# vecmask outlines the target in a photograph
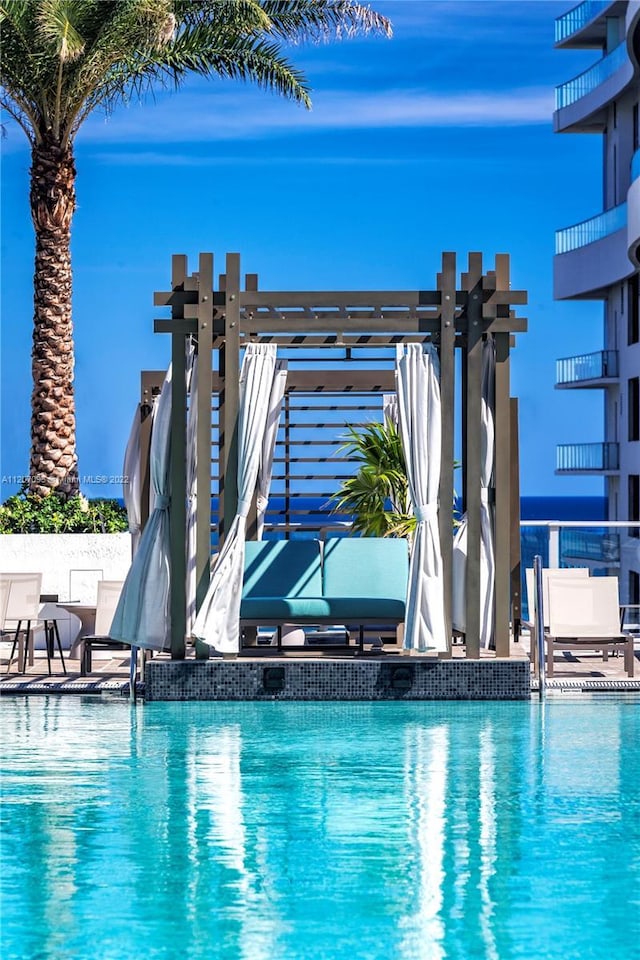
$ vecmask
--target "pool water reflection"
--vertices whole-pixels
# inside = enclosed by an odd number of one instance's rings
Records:
[[[180,703],[139,705],[87,698],[34,697],[3,702],[2,957],[66,960],[145,958],[224,958],[230,960],[406,960],[543,958],[630,960],[640,940],[640,797],[640,716],[633,701],[522,703]]]

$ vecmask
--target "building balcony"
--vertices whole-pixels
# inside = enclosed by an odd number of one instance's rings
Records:
[[[572,226],[556,231],[556,255],[567,253],[593,243],[597,242],[626,227],[627,221],[627,206],[625,202],[596,216]]]
[[[624,5],[620,0],[585,0],[555,20],[555,46],[581,48],[603,47],[606,41],[607,31],[606,16],[615,16]]]
[[[619,376],[618,367],[618,351],[614,350],[596,352],[567,358],[563,358],[556,361],[556,389],[566,389],[578,387],[583,388],[592,388],[603,387],[616,382]]]
[[[556,453],[556,474],[610,475],[619,473],[619,444],[615,442],[604,442],[602,443],[572,444],[558,445]]]
[[[634,68],[629,56],[627,43],[623,40],[609,53],[584,72],[556,88],[555,99],[554,128],[556,132],[602,132],[607,124],[607,105],[620,94],[633,80]]]
[[[634,153],[631,166],[631,184],[627,195],[628,217],[627,235],[628,239],[628,257],[636,266],[640,266],[640,149]]]
[[[574,298],[599,299],[605,297],[607,288],[630,275],[634,271],[628,255],[629,243],[627,224],[628,208],[625,202],[594,217],[556,232],[556,255],[554,259],[554,299]]]

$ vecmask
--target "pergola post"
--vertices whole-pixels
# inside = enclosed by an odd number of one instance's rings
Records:
[[[481,253],[469,253],[468,272],[463,275],[463,289],[467,291],[466,315],[467,319],[467,344],[464,360],[466,371],[465,383],[466,389],[463,397],[466,431],[464,454],[464,465],[465,507],[467,514],[467,536],[465,632],[467,658],[478,658],[480,654],[481,594],[480,570],[481,556],[481,516],[480,512],[481,496],[482,400],[482,352],[483,324],[482,319],[483,293],[482,258]]]
[[[441,463],[439,493],[439,524],[444,584],[444,602],[446,635],[450,637],[452,633],[452,616],[453,522],[452,517],[454,481],[455,338],[456,282],[456,255],[452,252],[444,252],[442,258],[442,269],[437,278],[437,285],[440,292],[440,384],[442,429],[441,438]],[[443,654],[439,656],[446,659],[451,653]]]
[[[511,455],[510,494],[511,511],[510,516],[510,527],[511,531],[510,544],[511,590],[511,613],[512,629],[514,641],[519,642],[522,617],[521,555],[520,518],[521,520],[520,499],[519,454],[519,425],[518,402],[517,398],[510,398],[510,426],[511,436],[510,451]]]
[[[186,475],[185,471],[186,455],[186,372],[185,331],[179,327],[172,330],[171,343],[172,376],[171,387],[171,401],[170,483],[171,495],[171,505],[169,513],[170,529],[171,582],[170,614],[171,622],[171,659],[184,659],[186,623]],[[174,290],[183,287],[186,278],[187,260],[186,255],[173,256],[172,271],[172,286]]]
[[[223,344],[220,350],[220,371],[222,382],[219,411],[220,429],[220,482],[219,507],[223,540],[229,529],[237,511],[237,456],[239,399],[240,343],[240,254],[228,253],[226,259],[226,271],[224,277],[225,304]]]
[[[195,559],[196,601],[196,613],[200,608],[209,584],[211,560],[211,439],[212,403],[212,353],[214,306],[213,301],[213,274],[214,262],[212,253],[201,253],[199,259],[197,319],[198,377],[196,395],[197,417],[196,456],[196,555]]]

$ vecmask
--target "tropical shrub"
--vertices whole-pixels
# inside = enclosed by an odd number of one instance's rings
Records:
[[[359,429],[349,426],[345,442],[340,448],[351,460],[361,464],[353,476],[343,481],[337,493],[331,498],[333,502],[332,512],[353,515],[353,531],[366,536],[412,536],[416,522],[411,508],[405,460],[400,435],[395,425],[388,419],[383,424],[371,423]]]
[[[346,453],[350,460],[360,463],[360,467],[354,475],[343,482],[335,495],[331,498],[333,502],[332,513],[349,514],[353,516],[353,531],[365,536],[390,536],[412,538],[416,527],[416,519],[412,508],[408,485],[406,465],[400,434],[395,424],[386,417],[384,423],[371,423],[359,429],[349,426],[346,441],[340,449]],[[453,522],[454,528],[460,524],[454,510]]]
[[[124,508],[116,499],[99,499],[89,500],[81,495],[75,495],[67,499],[53,492],[41,497],[29,493],[24,489],[19,493],[8,498],[0,507],[0,534],[21,533],[114,533],[126,531],[128,527],[127,516]]]

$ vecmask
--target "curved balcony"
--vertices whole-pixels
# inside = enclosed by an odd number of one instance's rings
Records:
[[[625,227],[627,220],[627,206],[625,202],[594,217],[563,229],[556,231],[556,254],[563,254],[598,241]]]
[[[628,215],[627,235],[628,247],[628,257],[636,266],[640,266],[640,149],[635,152],[631,166],[631,184],[627,195]]]
[[[581,74],[556,88],[555,99],[554,128],[556,132],[568,131],[577,132],[602,132],[606,124],[606,106],[622,92],[633,79],[634,68],[629,56],[627,43],[623,40],[607,55]]]
[[[555,42],[557,46],[569,46],[583,48],[603,46],[606,40],[606,23],[605,12],[609,15],[615,15],[615,8],[623,6],[619,0],[585,0],[555,20]]]
[[[556,453],[556,474],[615,474],[619,472],[619,444],[615,442],[604,442],[602,443],[572,444],[558,445]]]
[[[556,232],[556,255],[554,259],[554,299],[583,298],[597,299],[603,297],[605,288],[629,276],[634,271],[628,255],[627,206],[625,202],[594,217]]]
[[[556,360],[556,388],[565,389],[577,387],[586,388],[595,388],[605,386],[618,381],[618,350],[608,350]]]

